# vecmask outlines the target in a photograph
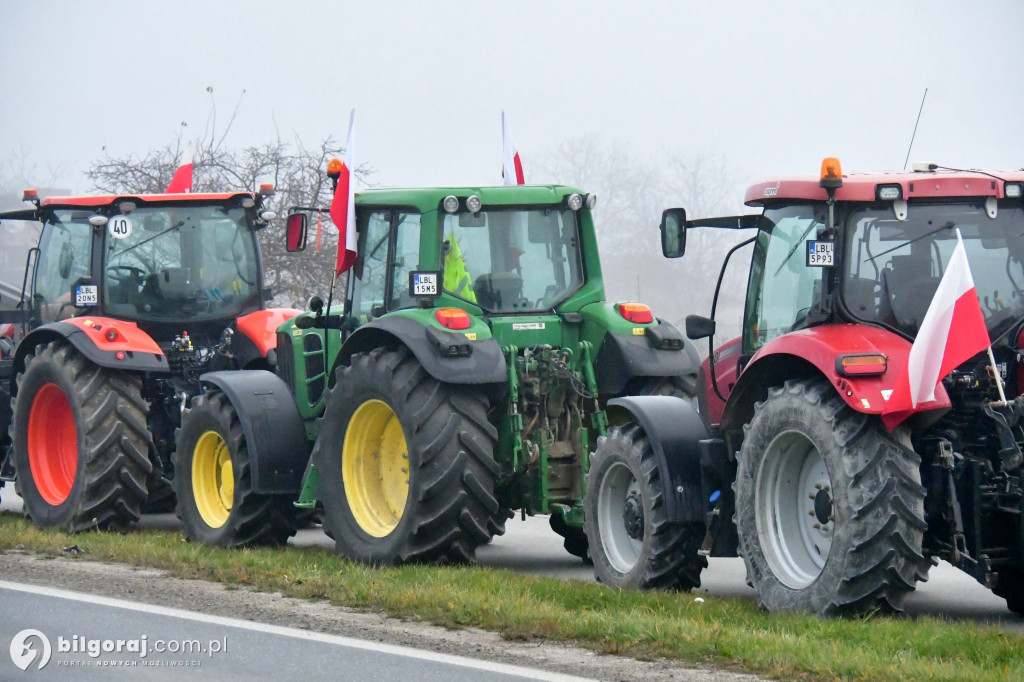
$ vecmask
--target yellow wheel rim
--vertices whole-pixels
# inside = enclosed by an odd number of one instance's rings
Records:
[[[353,415],[347,429],[342,451],[342,471],[345,495],[355,520],[366,533],[374,537],[384,537],[395,529],[402,518],[409,491],[409,460],[407,443],[400,422],[391,408],[381,400],[369,400],[359,406]]]
[[[207,431],[198,440],[193,454],[192,469],[192,488],[198,511],[204,522],[211,528],[220,528],[227,522],[232,508],[234,487],[234,478],[230,451],[223,438],[217,432]]]

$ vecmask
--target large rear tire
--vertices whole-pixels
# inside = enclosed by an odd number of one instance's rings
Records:
[[[665,496],[671,493],[659,473],[655,454],[645,432],[635,423],[625,425],[612,427],[600,443],[590,462],[590,469],[586,477],[587,491],[584,502],[586,536],[590,539],[589,555],[593,562],[596,576],[600,582],[618,588],[690,590],[700,586],[700,574],[708,561],[698,553],[703,536],[703,523],[670,523],[665,510]]]
[[[824,616],[863,614],[870,611],[899,612],[917,580],[926,580],[931,561],[922,555],[925,489],[920,485],[920,457],[911,449],[904,430],[888,434],[877,417],[857,413],[846,405],[827,381],[788,381],[785,386],[770,389],[766,401],[757,405],[740,450],[736,483],[736,525],[749,583],[755,588],[761,606],[771,611],[808,611]]]
[[[325,525],[334,537],[338,553],[353,559],[376,564],[447,562],[462,563],[473,561],[476,549],[501,529],[502,511],[494,494],[494,482],[500,472],[492,454],[498,431],[486,419],[487,401],[481,393],[467,386],[445,384],[431,377],[407,350],[377,350],[352,356],[351,365],[340,369],[336,381],[326,396],[325,410],[311,457],[320,472],[319,497],[324,507]]]
[[[12,402],[13,415],[10,433],[13,444],[13,457],[17,474],[16,489],[24,501],[25,510],[34,523],[42,527],[60,527],[72,533],[92,528],[123,529],[138,520],[147,497],[147,477],[153,469],[148,455],[152,442],[146,424],[147,404],[141,396],[141,377],[132,373],[97,367],[66,342],[53,340],[26,356],[24,371],[17,376],[18,392]]]
[[[302,513],[293,506],[294,496],[261,494],[253,491],[252,470],[246,439],[236,410],[223,392],[215,390],[193,399],[190,408],[183,413],[181,427],[176,431],[174,461],[175,471],[174,486],[178,504],[177,512],[182,521],[185,539],[209,545],[227,547],[262,545],[280,546],[296,533]]]

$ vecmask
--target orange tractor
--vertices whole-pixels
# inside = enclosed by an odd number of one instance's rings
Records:
[[[276,326],[300,311],[265,308],[270,293],[265,289],[257,234],[275,215],[264,205],[273,188],[265,185],[259,192],[37,198],[35,192],[25,192],[32,208],[0,214],[0,221],[38,221],[43,224],[38,245],[29,251],[19,304],[0,319],[9,333],[0,345],[0,485],[13,481],[33,522],[74,531],[91,528],[122,528],[137,520],[144,510],[169,510],[176,494],[193,499],[196,513],[216,516],[218,494],[232,494],[233,478],[224,443],[211,438],[192,466],[208,469],[225,486],[192,491],[190,477],[175,476],[175,437],[185,406],[200,393],[199,374],[216,369],[273,369],[276,363]],[[283,542],[295,531],[290,479],[300,480],[305,462],[278,467],[273,457],[262,457],[264,466],[244,478],[252,489],[241,493],[248,512],[232,534],[241,542]],[[274,433],[269,431],[263,445],[274,449]]]

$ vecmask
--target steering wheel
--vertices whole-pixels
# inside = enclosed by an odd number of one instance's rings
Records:
[[[107,276],[112,280],[112,284],[118,286],[123,286],[129,283],[134,284],[137,290],[141,289],[146,276],[146,271],[138,267],[129,265],[115,265],[106,267]]]
[[[142,280],[145,276],[145,271],[139,267],[127,265],[115,265],[106,267],[107,274],[119,282],[132,278]]]

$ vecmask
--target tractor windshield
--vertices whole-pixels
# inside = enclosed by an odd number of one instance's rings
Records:
[[[473,213],[450,214],[445,217],[443,231],[445,246],[443,286],[445,290],[479,306],[489,312],[506,313],[533,312],[552,309],[581,287],[583,280],[576,215],[571,210],[553,207],[541,209],[491,209]]]
[[[984,202],[909,204],[906,220],[898,220],[890,206],[876,205],[855,210],[847,216],[845,264],[842,294],[848,310],[860,319],[885,325],[910,336],[916,334],[956,244],[956,229],[960,231],[990,337],[994,340],[1024,315],[1024,211],[1018,201],[990,202],[989,207]]]
[[[102,289],[103,306],[107,313],[132,319],[158,320],[206,320],[235,317],[244,307],[258,303],[258,271],[255,241],[243,208],[214,205],[177,205],[140,207],[130,213],[112,216],[107,223],[103,264]]]
[[[825,228],[825,210],[823,205],[810,205],[799,204],[766,209],[755,244],[748,289],[744,330],[744,348],[751,353],[773,338],[807,326],[809,314],[814,304],[821,300],[822,284],[822,267],[808,267],[806,260],[806,242],[817,238],[818,231]]]

